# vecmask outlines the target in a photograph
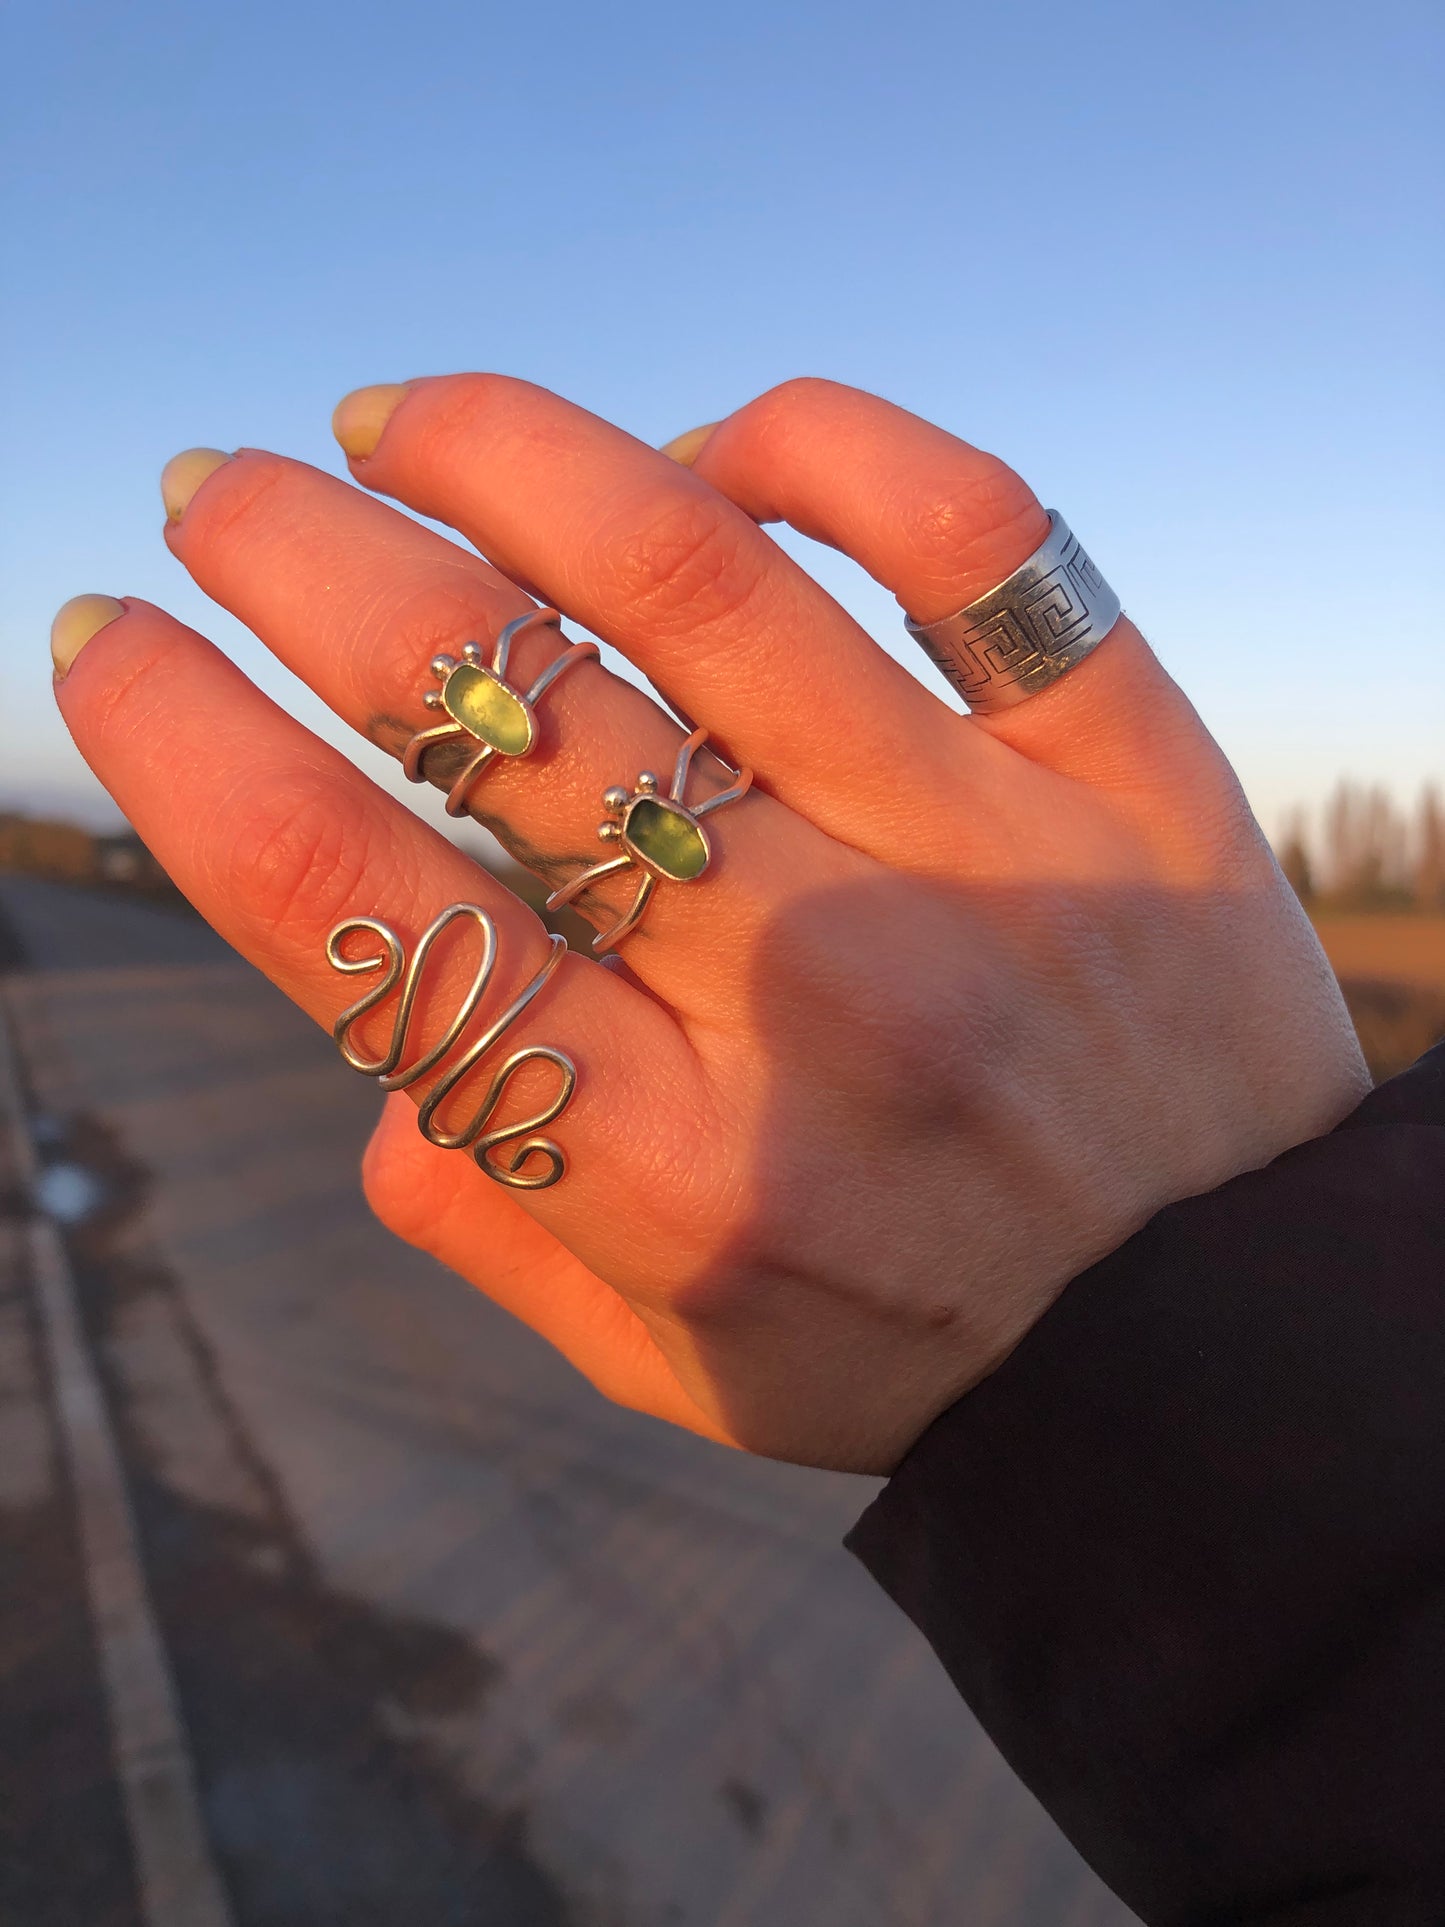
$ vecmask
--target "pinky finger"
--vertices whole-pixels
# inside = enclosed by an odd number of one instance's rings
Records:
[[[686,1395],[640,1317],[516,1200],[485,1179],[471,1161],[435,1147],[417,1133],[414,1106],[400,1093],[388,1098],[362,1163],[366,1200],[384,1226],[402,1240],[438,1259],[544,1338],[608,1399],[724,1443],[733,1443]]]

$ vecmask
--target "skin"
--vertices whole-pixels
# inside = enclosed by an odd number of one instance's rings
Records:
[[[185,568],[357,729],[394,754],[425,723],[429,660],[525,611],[522,583],[616,646],[757,778],[754,793],[709,820],[717,860],[699,885],[663,885],[618,967],[573,954],[507,1041],[557,1044],[582,1067],[574,1103],[553,1128],[571,1163],[554,1189],[516,1195],[419,1137],[409,1097],[390,1098],[364,1164],[367,1195],[381,1218],[537,1329],[610,1397],[732,1445],[806,1463],[886,1473],[937,1413],[998,1366],[1070,1280],[1172,1200],[1199,1193],[1333,1126],[1362,1096],[1368,1080],[1332,976],[1217,747],[1129,620],[1052,689],[995,718],[959,717],[884,653],[760,528],[779,519],[852,555],[923,621],[950,613],[1008,575],[1042,540],[1047,518],[1025,483],[997,459],[878,399],[819,380],[788,383],[662,455],[547,391],[494,375],[459,375],[363,393],[337,411],[357,487],[269,453],[181,462],[167,541]],[[409,942],[452,900],[480,902],[500,926],[499,1000],[528,979],[546,955],[542,926],[520,903],[263,696],[201,637],[132,600],[70,661],[56,694],[81,751],[180,886],[223,935],[326,1026],[359,990],[325,965],[325,935],[344,916],[379,915]],[[551,884],[608,853],[594,838],[604,788],[671,765],[682,732],[652,699],[597,665],[580,666],[544,700],[542,747],[523,764],[496,763],[474,793],[474,814]],[[456,948],[421,1003],[421,1034],[439,1035],[467,960]],[[626,907],[637,877],[626,873],[582,901],[599,926]],[[524,684],[558,651],[545,629],[520,642],[511,676]],[[382,494],[458,530],[487,562],[384,505]],[[704,754],[687,793],[694,802],[730,779]],[[457,765],[441,752],[427,772],[444,785]]]

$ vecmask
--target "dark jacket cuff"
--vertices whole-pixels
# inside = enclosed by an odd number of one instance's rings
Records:
[[[849,1536],[848,1544],[923,1632],[1001,1750],[1103,1877],[1149,1922],[1408,1923],[1445,1920],[1445,1045],[1368,1098],[1337,1130],[1206,1196],[1177,1203],[1073,1283],[1000,1369],[933,1423]]]

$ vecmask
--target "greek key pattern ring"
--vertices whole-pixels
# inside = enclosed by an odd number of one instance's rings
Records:
[[[975,714],[987,714],[1014,705],[1043,690],[1079,664],[1108,636],[1121,614],[1120,600],[1058,512],[1049,510],[1049,532],[1042,545],[1002,583],[952,616],[924,624],[907,617],[904,624]]]
[[[332,930],[325,945],[328,963],[343,976],[382,971],[379,981],[337,1018],[332,1033],[345,1062],[389,1092],[408,1088],[430,1071],[455,1047],[487,992],[499,959],[496,923],[481,906],[459,902],[446,908],[423,933],[408,965],[402,941],[388,925],[368,916],[346,920]],[[566,1109],[577,1083],[577,1068],[568,1054],[546,1045],[529,1045],[513,1051],[497,1066],[478,1107],[460,1129],[446,1132],[437,1122],[437,1111],[468,1072],[497,1045],[551,978],[566,947],[563,938],[553,935],[548,960],[523,989],[439,1078],[419,1106],[418,1123],[424,1137],[442,1149],[468,1149],[479,1168],[498,1183],[517,1190],[540,1190],[557,1183],[567,1170],[565,1152],[543,1132]],[[469,988],[441,1038],[408,1068],[400,1069],[421,983],[436,941],[450,924],[469,918],[481,932],[481,954]],[[559,1074],[555,1096],[531,1116],[488,1130],[511,1080],[531,1062],[550,1063]],[[363,1056],[350,1039],[355,1025],[390,997],[400,983],[402,992],[392,1015],[392,1034],[385,1053],[374,1059]],[[378,940],[381,954],[345,955],[342,946],[360,932]],[[510,1143],[517,1147],[504,1162],[492,1155]]]
[[[607,819],[597,829],[600,841],[621,844],[623,854],[591,866],[546,900],[550,911],[573,901],[597,880],[634,866],[645,873],[629,910],[615,925],[594,937],[592,950],[599,955],[618,946],[640,924],[659,881],[694,882],[704,874],[712,859],[712,844],[699,819],[743,797],[752,785],[753,771],[743,767],[730,787],[689,808],[684,799],[690,767],[697,750],[708,740],[707,729],[694,729],[680,748],[668,795],[660,795],[660,779],[653,771],[641,771],[633,792],[620,785],[605,790],[602,800]]]
[[[524,692],[513,686],[506,676],[513,640],[533,624],[561,625],[557,610],[541,606],[504,625],[496,640],[489,665],[484,663],[481,646],[472,640],[463,645],[460,660],[442,653],[433,658],[430,667],[442,687],[427,691],[422,699],[427,708],[445,710],[451,721],[415,733],[403,752],[402,768],[410,782],[426,781],[422,762],[428,749],[444,743],[470,741],[478,745],[449,788],[445,808],[454,818],[465,814],[471,790],[497,756],[518,760],[532,753],[539,736],[536,706],[544,694],[565,672],[582,661],[599,659],[598,646],[591,642],[570,643]]]

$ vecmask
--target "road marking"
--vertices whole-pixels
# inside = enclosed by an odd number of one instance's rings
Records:
[[[122,1467],[99,1379],[86,1344],[71,1266],[55,1223],[33,1211],[29,1225],[29,1251],[64,1455],[75,1497],[79,1534],[117,1774],[133,1855],[144,1927],[233,1927],[233,1918],[202,1820],[193,1765],[173,1677],[149,1596]],[[0,979],[0,1125],[10,1136],[15,1170],[28,1196],[34,1198],[40,1165],[28,1130],[7,999]]]

